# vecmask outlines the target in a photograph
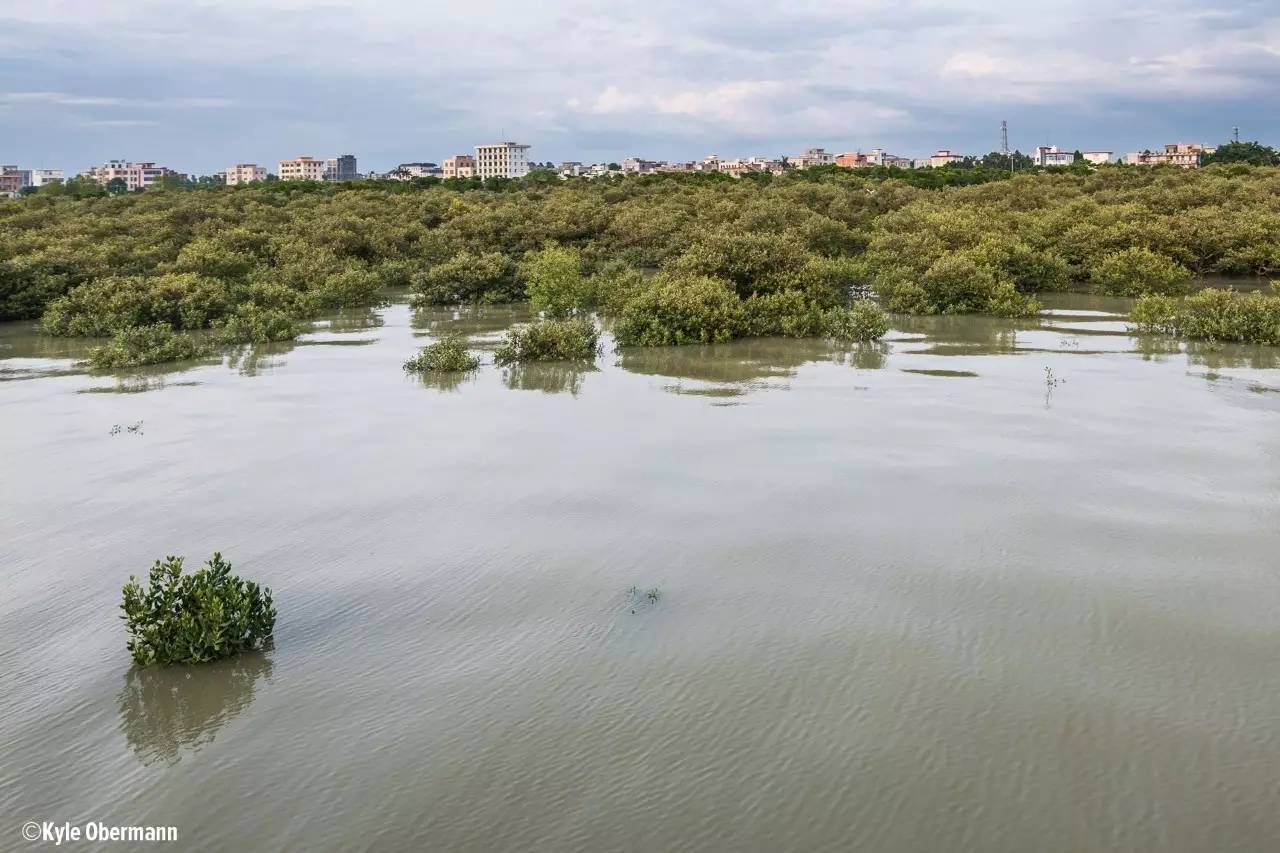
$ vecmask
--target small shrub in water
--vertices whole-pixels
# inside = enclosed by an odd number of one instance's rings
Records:
[[[110,369],[132,367],[195,358],[206,353],[207,348],[189,336],[176,334],[167,323],[156,323],[151,325],[125,328],[117,332],[109,343],[94,348],[89,352],[88,361],[91,366],[98,369]]]
[[[272,635],[276,617],[270,590],[231,574],[231,565],[216,552],[203,568],[184,576],[182,572],[183,557],[170,556],[153,564],[146,588],[133,576],[123,589],[122,612],[130,637],[127,646],[135,662],[141,665],[195,664],[225,658],[244,650],[255,648]]]
[[[599,333],[592,321],[584,316],[567,319],[550,319],[512,328],[503,342],[495,351],[495,362],[502,365],[524,362],[593,359],[597,356]]]
[[[867,342],[881,339],[889,330],[889,322],[883,310],[875,303],[869,300],[857,300],[847,308],[834,308],[826,314],[826,332],[829,337],[844,342]]]
[[[260,307],[251,303],[240,306],[224,323],[218,333],[219,342],[235,344],[254,343],[259,344],[296,339],[299,333],[298,324],[284,311]]]
[[[463,372],[474,370],[479,364],[479,360],[468,351],[465,338],[460,335],[450,335],[420,349],[416,356],[406,361],[403,366],[406,371],[413,372],[433,371],[438,372]]]
[[[591,296],[591,286],[581,271],[582,261],[578,250],[552,245],[527,257],[521,267],[521,271],[526,281],[526,291],[532,308],[554,318],[566,317],[586,308]]]
[[[615,337],[621,345],[656,346],[724,342],[739,336],[743,321],[743,304],[727,281],[711,277],[663,273],[651,280],[646,288],[628,301],[614,327]]]

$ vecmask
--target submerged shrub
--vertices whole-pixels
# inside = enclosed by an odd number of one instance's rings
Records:
[[[508,364],[533,361],[548,361],[593,359],[597,356],[599,333],[593,322],[584,316],[566,319],[550,319],[513,327],[494,353],[496,364]]]
[[[846,342],[867,342],[881,339],[889,330],[889,323],[884,311],[874,302],[867,300],[857,300],[848,307],[831,309],[824,317],[826,335],[836,340]]]
[[[1167,256],[1142,247],[1131,247],[1124,250],[1107,254],[1092,271],[1092,280],[1099,291],[1110,295],[1137,296],[1145,294],[1176,294],[1184,292],[1193,273]]]
[[[433,371],[438,372],[463,372],[473,370],[479,366],[479,359],[468,351],[465,337],[458,335],[449,335],[421,348],[417,354],[403,363],[404,370],[411,372]]]
[[[231,565],[217,552],[203,567],[187,576],[182,573],[183,557],[171,556],[153,565],[146,588],[133,575],[123,589],[122,617],[130,636],[127,646],[135,663],[142,665],[196,664],[220,659],[258,646],[272,635],[276,617],[270,590],[231,574]]]
[[[998,275],[989,267],[979,264],[970,253],[950,252],[942,255],[917,277],[903,272],[883,275],[877,280],[876,289],[886,300],[890,311],[912,314],[953,314],[982,312],[1011,317],[1030,316],[1038,312],[1040,305],[1034,298],[1019,292],[1011,280]]]
[[[1280,345],[1280,295],[1255,292],[1245,293],[1220,289],[1207,289],[1179,299],[1157,295],[1142,296],[1131,311],[1130,320],[1134,331],[1179,335],[1187,338],[1214,341]]]
[[[188,335],[176,334],[170,326],[164,323],[156,323],[151,325],[131,327],[118,331],[109,343],[91,349],[87,360],[92,367],[100,369],[111,369],[140,366],[195,358],[207,352],[207,348]]]
[[[788,290],[753,296],[742,302],[742,321],[736,337],[767,337],[774,336],[797,337],[815,337],[824,334],[826,314],[822,306],[812,301],[802,291]]]
[[[527,257],[522,266],[521,270],[526,282],[526,292],[532,308],[554,318],[564,317],[588,307],[591,295],[589,286],[581,271],[582,262],[580,253],[575,250],[553,245]]]
[[[220,342],[233,344],[254,343],[258,344],[291,340],[296,338],[300,332],[298,323],[287,313],[278,309],[263,308],[251,303],[242,304],[224,323],[219,330],[217,337]]]
[[[1157,294],[1148,294],[1138,298],[1131,310],[1129,317],[1132,331],[1144,333],[1176,334],[1179,300],[1173,297]]]
[[[743,305],[729,283],[720,279],[704,276],[663,273],[652,279],[647,288],[626,303],[614,327],[615,337],[621,345],[656,346],[729,341],[739,335],[743,322]]]
[[[449,260],[413,275],[411,281],[414,292],[412,303],[416,306],[511,301],[521,298],[523,294],[516,280],[516,264],[498,251],[479,254],[465,251],[457,254]]]

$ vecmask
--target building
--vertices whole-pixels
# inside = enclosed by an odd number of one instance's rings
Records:
[[[1075,152],[1062,151],[1055,146],[1038,146],[1029,154],[1034,166],[1057,166],[1070,165],[1075,162]],[[1092,164],[1096,165],[1110,162],[1114,152],[1106,151],[1079,152],[1083,160]]]
[[[1175,144],[1166,144],[1161,152],[1144,151],[1140,153],[1129,153],[1125,155],[1124,162],[1131,165],[1173,165],[1185,168],[1196,168],[1200,166],[1204,156],[1214,152],[1217,148],[1193,143],[1177,143]]]
[[[476,160],[474,156],[465,154],[456,154],[443,161],[442,166],[442,174],[444,178],[470,178],[476,176]]]
[[[438,164],[427,162],[412,162],[400,164],[384,176],[392,180],[406,181],[426,177],[443,177],[443,170]],[[369,177],[374,177],[372,172]]]
[[[223,172],[224,183],[229,186],[245,184],[265,180],[267,175],[266,169],[255,164],[237,164],[227,169]]]
[[[914,168],[916,162],[909,158],[890,154],[879,148],[875,148],[865,154],[861,152],[852,152],[841,155],[835,159],[835,165],[847,168],[887,167],[896,168]]]
[[[37,169],[30,171],[30,180],[29,185],[37,188],[57,182],[61,182],[65,179],[63,170],[57,169]]]
[[[83,177],[106,185],[116,180],[123,180],[127,190],[132,191],[149,188],[162,178],[171,177],[183,179],[185,175],[151,162],[134,163],[126,161],[112,160],[101,166],[92,167],[83,173]]]
[[[346,154],[333,159],[326,160],[324,180],[333,181],[346,181],[359,180],[361,176],[357,169],[357,161],[354,155]]]
[[[0,165],[0,197],[16,197],[24,187],[28,186],[30,182],[29,173],[23,170],[19,170],[16,165]]]
[[[928,167],[933,168],[937,168],[963,162],[965,158],[961,155],[955,154],[949,149],[940,149],[928,158],[927,163]]]
[[[662,164],[657,161],[650,161],[639,158],[632,157],[623,160],[621,164],[622,170],[625,174],[646,174],[655,172]]]
[[[817,166],[835,165],[835,156],[822,148],[812,148],[807,150],[802,154],[796,157],[788,157],[786,161],[791,167],[801,169]]]
[[[305,180],[320,181],[324,180],[327,167],[326,161],[318,160],[309,155],[301,155],[291,160],[279,161],[277,173],[280,180]]]
[[[477,146],[475,158],[475,174],[482,179],[496,177],[519,178],[529,173],[528,152],[531,146],[512,142],[503,142],[495,144]]]

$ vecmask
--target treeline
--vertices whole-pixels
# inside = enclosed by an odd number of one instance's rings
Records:
[[[619,337],[642,345],[770,334],[816,335],[833,324],[829,312],[872,292],[892,311],[915,313],[983,312],[1020,316],[1036,311],[1035,293],[1077,287],[1129,295],[1181,293],[1195,273],[1260,274],[1280,272],[1280,169],[1236,165],[1189,171],[1109,167],[1016,175],[980,167],[902,173],[816,169],[741,181],[714,175],[668,175],[595,182],[537,177],[518,182],[312,184],[274,183],[231,188],[169,189],[117,196],[41,195],[0,203],[0,319],[41,318],[44,331],[55,335],[120,336],[145,327],[157,352],[183,352],[156,338],[155,326],[178,332],[215,327],[224,341],[279,340],[296,334],[297,322],[327,308],[377,303],[390,288],[410,288],[419,304],[512,301],[529,296],[531,256],[552,246],[568,250],[599,311],[619,317]]]

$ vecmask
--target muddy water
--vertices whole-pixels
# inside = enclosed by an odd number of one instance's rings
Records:
[[[418,381],[398,364],[435,333],[456,327],[487,349],[519,311],[412,314],[405,306],[337,316],[297,343],[117,378],[75,369],[76,345],[33,336],[23,324],[0,330],[0,577],[0,849],[20,848],[24,820],[177,825],[183,849],[1071,851],[1266,851],[1280,836],[1280,350],[1186,347],[1126,335],[1120,300],[1062,295],[1039,322],[963,318],[900,319],[886,343],[844,351],[822,342],[778,340],[603,354],[591,371],[555,365]],[[274,590],[281,615],[273,649],[201,669],[133,670],[116,610],[122,582],[168,552],[203,560],[215,549]]]

